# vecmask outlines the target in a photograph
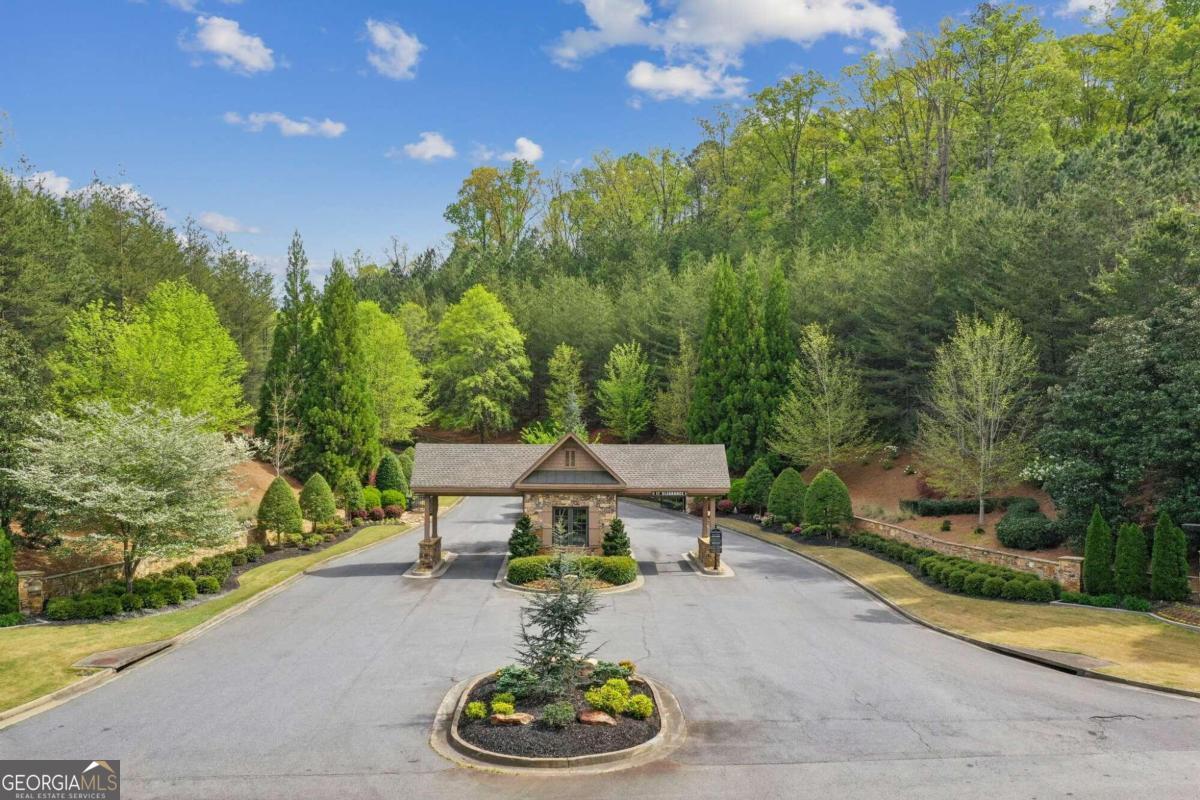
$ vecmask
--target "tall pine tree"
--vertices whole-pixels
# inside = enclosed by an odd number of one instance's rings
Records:
[[[729,467],[735,471],[744,470],[762,450],[769,419],[769,407],[765,387],[767,350],[761,319],[762,299],[761,283],[745,269],[735,271],[727,260],[722,259],[715,272],[688,425],[689,438],[696,443],[725,443]]]
[[[768,271],[763,302],[763,322],[766,356],[764,376],[769,419],[773,417],[789,385],[789,370],[797,355],[791,320],[789,288],[786,276],[779,259],[775,258]]]
[[[308,262],[300,235],[296,230],[289,248],[287,269],[284,277],[283,300],[276,318],[270,358],[264,375],[255,430],[255,435],[272,443],[276,437],[276,422],[290,418],[293,426],[299,421],[299,406],[304,370],[303,357],[306,339],[312,335],[315,313],[314,290],[308,275]]]
[[[381,450],[379,440],[380,426],[372,398],[358,320],[354,285],[341,260],[335,259],[325,285],[319,308],[319,317],[315,332],[308,340],[304,355],[305,380],[300,402],[300,417],[305,433],[298,460],[301,477],[317,472],[327,475],[340,475],[347,469],[364,478],[378,462]]]

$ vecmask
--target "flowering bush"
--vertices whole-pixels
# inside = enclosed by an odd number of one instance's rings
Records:
[[[716,508],[719,513],[731,513],[734,508],[734,504],[732,500],[727,498],[717,501]]]

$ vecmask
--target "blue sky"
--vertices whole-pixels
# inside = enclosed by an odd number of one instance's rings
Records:
[[[15,171],[22,158],[44,177],[46,190],[79,189],[95,176],[112,183],[129,183],[158,202],[174,224],[193,216],[278,271],[293,228],[301,230],[316,270],[323,271],[332,255],[360,249],[377,258],[393,235],[415,248],[443,245],[447,227],[441,214],[470,168],[521,152],[546,172],[568,168],[604,148],[617,153],[663,145],[686,150],[698,139],[695,119],[797,69],[812,68],[831,75],[866,50],[895,46],[908,31],[933,28],[942,17],[964,14],[972,4],[939,0],[887,4],[870,0],[518,0],[507,2],[342,2],[242,0],[5,0],[0,10],[0,166]],[[1046,6],[1046,23],[1078,28],[1078,18]]]

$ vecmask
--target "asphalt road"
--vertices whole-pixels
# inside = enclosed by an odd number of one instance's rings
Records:
[[[674,689],[689,724],[689,739],[670,758],[640,769],[592,777],[516,778],[457,768],[434,753],[428,743],[433,713],[452,684],[510,660],[521,596],[492,586],[518,504],[515,500],[474,498],[443,516],[440,528],[447,548],[462,555],[442,579],[421,582],[400,577],[416,556],[418,534],[410,534],[320,570],[239,617],[69,703],[0,731],[0,758],[121,758],[125,798],[387,798],[538,797],[801,798],[1195,798],[1200,797],[1200,703],[1060,673],[986,651],[911,624],[851,585],[802,559],[735,533],[726,534],[726,559],[738,573],[732,580],[697,577],[679,562],[697,534],[698,521],[623,503],[621,509],[647,580],[642,590],[607,596],[593,626],[603,659],[629,658]]]

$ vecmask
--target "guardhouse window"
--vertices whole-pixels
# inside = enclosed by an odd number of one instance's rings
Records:
[[[565,465],[568,467],[576,467],[576,451],[572,449],[567,449],[564,451],[565,459]]]

